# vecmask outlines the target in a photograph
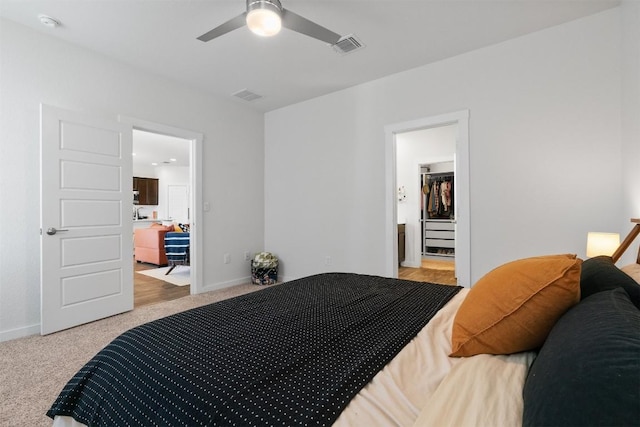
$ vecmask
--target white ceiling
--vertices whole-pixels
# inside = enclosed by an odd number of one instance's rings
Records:
[[[146,71],[167,77],[199,90],[230,99],[261,111],[268,111],[503,41],[617,6],[617,0],[282,0],[283,6],[342,35],[354,34],[366,45],[364,49],[345,55],[338,54],[325,43],[285,29],[273,38],[259,38],[244,27],[205,43],[195,38],[245,11],[245,0],[0,0],[0,16],[20,23],[50,35],[101,53]],[[263,98],[249,103],[230,96],[243,88],[261,94]],[[47,14],[63,23],[59,28],[47,28],[39,22],[38,14]]]
[[[134,176],[139,171],[147,171],[152,168],[157,167],[185,167],[190,166],[190,142],[184,139],[147,132],[133,129],[133,149],[132,156]]]

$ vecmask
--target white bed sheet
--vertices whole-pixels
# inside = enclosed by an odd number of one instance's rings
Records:
[[[462,359],[452,369],[432,395],[415,422],[414,427],[506,427],[522,425],[523,405],[523,397],[522,390],[529,368],[535,357],[535,352],[525,352],[509,355],[494,355],[482,354]]]
[[[637,282],[640,284],[640,265],[639,263],[635,263],[622,267],[621,270],[631,277]]]
[[[518,425],[522,412],[521,402],[516,397],[514,405],[503,405],[499,403],[506,396],[516,395],[520,396],[527,370],[534,354],[506,356],[475,356],[471,358],[452,358],[447,355],[451,352],[451,332],[456,312],[470,289],[461,289],[431,320],[411,342],[386,366],[373,379],[347,406],[335,423],[335,427],[376,426],[394,426],[403,427],[437,425],[446,419],[462,421],[467,425],[488,425],[489,420],[499,419],[507,425]],[[493,388],[497,386],[496,381],[501,381],[500,386],[504,391],[494,395],[499,396],[491,406],[492,410],[487,416],[485,408],[490,388],[472,388],[473,383],[485,380],[469,374],[474,372],[495,374],[504,373],[504,379],[489,381]],[[80,427],[85,426],[69,417],[57,416],[54,421],[54,427]],[[466,416],[450,417],[451,411],[466,412]],[[472,382],[465,384],[457,384],[466,378]],[[459,364],[461,369],[452,369]],[[477,419],[476,424],[468,422]],[[509,385],[506,389],[505,382]]]
[[[334,425],[338,427],[355,426],[412,426],[421,411],[454,364],[462,359],[447,357],[451,350],[451,333],[455,314],[470,289],[464,288],[445,305],[407,346],[387,365],[373,379],[347,406]]]

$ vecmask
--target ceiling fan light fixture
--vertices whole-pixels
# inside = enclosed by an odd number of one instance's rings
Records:
[[[279,0],[247,0],[247,8],[246,23],[249,29],[257,35],[267,37],[275,35],[280,32],[282,25],[282,8]]]

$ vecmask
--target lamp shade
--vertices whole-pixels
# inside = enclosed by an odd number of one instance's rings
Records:
[[[246,16],[246,23],[249,29],[254,33],[258,35],[267,37],[275,35],[280,32],[282,24],[281,16],[282,12],[279,6],[279,2],[267,0],[257,0],[255,1],[248,1],[248,12]]]
[[[587,249],[586,253],[587,257],[594,257],[602,255],[611,256],[620,244],[620,235],[616,233],[588,232],[587,243]]]

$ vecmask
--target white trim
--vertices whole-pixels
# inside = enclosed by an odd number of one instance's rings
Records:
[[[398,254],[396,240],[397,233],[396,180],[396,134],[447,125],[457,124],[458,133],[457,137],[455,158],[456,190],[455,194],[456,200],[456,272],[459,286],[471,287],[470,232],[470,206],[469,199],[470,183],[469,160],[469,109],[450,113],[385,126],[385,209],[386,213],[385,220],[386,274],[391,277],[398,277]]]
[[[203,288],[203,292],[207,292],[219,290],[228,288],[232,286],[251,284],[251,276],[247,276],[238,279],[234,279],[229,281],[221,282],[205,285]],[[259,284],[255,286],[260,286]]]
[[[200,225],[200,216],[203,211],[202,184],[202,148],[204,136],[200,133],[144,120],[120,115],[118,119],[122,122],[131,124],[134,129],[157,133],[184,139],[190,141],[190,184],[192,197],[190,203],[190,222],[191,230],[190,237],[191,253],[190,294],[196,294],[201,293],[207,290],[203,283],[201,267],[203,263],[203,229]]]
[[[32,325],[0,332],[0,342],[7,341],[33,335],[40,335],[41,323]]]

